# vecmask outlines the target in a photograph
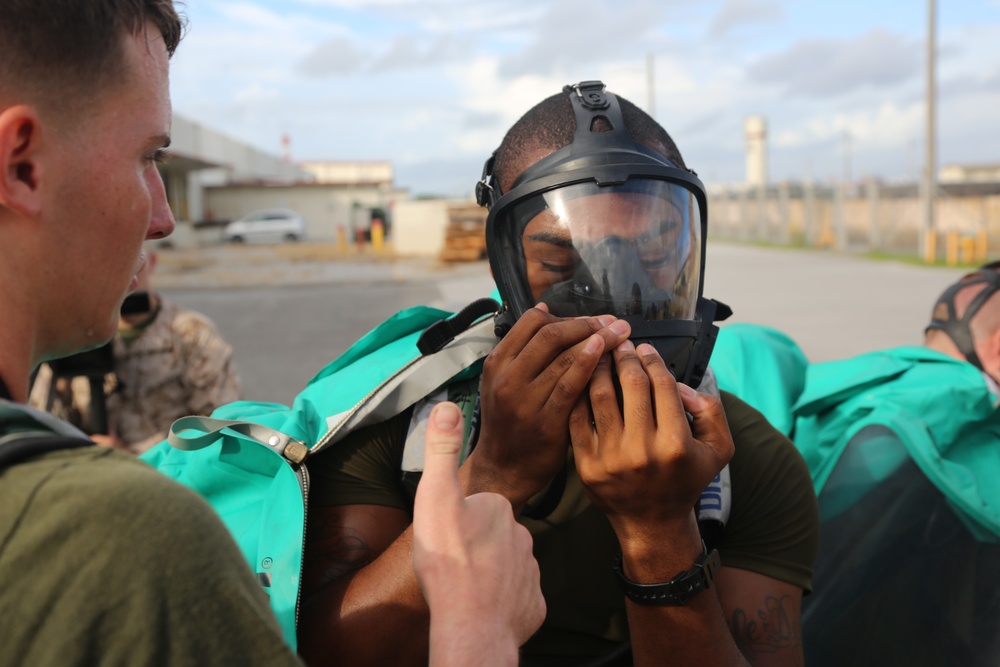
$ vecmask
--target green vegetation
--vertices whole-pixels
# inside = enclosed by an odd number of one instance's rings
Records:
[[[843,251],[809,245],[800,237],[791,239],[789,243],[780,243],[772,241],[734,239],[726,237],[709,236],[709,242],[720,242],[732,245],[794,251],[822,252],[847,254],[874,261],[893,262],[911,265],[951,269],[962,269],[973,270],[985,262],[967,263],[962,262],[952,265],[947,264],[944,259],[938,258],[935,262],[928,264],[914,254],[879,251]]]

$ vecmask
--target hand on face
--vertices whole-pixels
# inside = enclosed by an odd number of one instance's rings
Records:
[[[425,440],[425,468],[416,493],[413,526],[414,569],[431,611],[431,664],[474,664],[471,651],[481,649],[508,654],[525,642],[541,624],[545,615],[545,605],[539,583],[539,567],[532,554],[532,539],[526,528],[516,523],[509,501],[496,493],[483,493],[465,497],[457,474],[459,454],[463,433],[461,413],[453,403],[442,403],[435,407],[429,419]],[[449,659],[461,655],[467,656],[463,662]]]
[[[703,490],[732,457],[734,446],[720,400],[677,383],[654,348],[646,343],[635,349],[630,341],[614,349],[614,360],[623,395],[623,408],[619,407],[613,382],[610,359],[605,356],[595,370],[588,395],[580,396],[569,420],[576,467],[592,501],[609,517],[625,552],[632,541],[644,545],[659,541],[672,529],[689,525],[692,510]],[[693,415],[693,425],[689,427],[684,411]]]
[[[570,411],[583,393],[602,354],[628,338],[629,325],[610,316],[564,319],[552,315],[541,305],[527,311],[487,358],[484,367],[481,394],[482,425],[478,445],[469,459],[474,487],[495,490],[506,495],[518,513],[525,503],[548,484],[565,462],[569,446],[568,422]]]

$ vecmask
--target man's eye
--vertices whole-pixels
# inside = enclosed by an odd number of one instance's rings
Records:
[[[642,266],[647,269],[655,269],[660,268],[668,264],[672,259],[672,255],[668,253],[658,257],[641,259]]]
[[[566,274],[571,273],[574,269],[574,264],[555,264],[544,262],[540,262],[543,270],[554,273]]]
[[[150,155],[146,158],[152,162],[161,163],[165,163],[168,159],[168,155],[167,150],[163,148],[160,148],[156,150]]]

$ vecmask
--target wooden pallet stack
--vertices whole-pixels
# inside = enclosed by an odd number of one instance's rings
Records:
[[[487,210],[473,203],[468,204],[456,204],[449,206],[448,215],[449,222],[446,227],[444,243],[440,258],[444,262],[467,262],[481,260],[487,258],[485,228]]]

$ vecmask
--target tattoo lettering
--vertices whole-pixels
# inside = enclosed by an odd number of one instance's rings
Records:
[[[740,650],[748,660],[752,661],[762,654],[773,653],[779,650],[798,647],[800,639],[791,620],[794,602],[790,596],[783,596],[779,599],[773,596],[767,596],[764,601],[764,606],[756,611],[756,619],[751,618],[745,609],[734,609],[729,623],[731,632]]]

